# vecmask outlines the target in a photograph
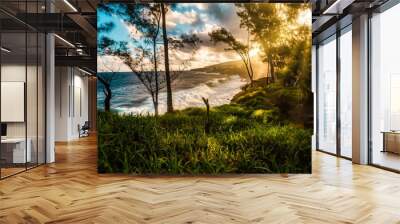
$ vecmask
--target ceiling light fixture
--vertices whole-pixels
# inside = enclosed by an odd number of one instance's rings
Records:
[[[84,73],[90,76],[93,75],[91,73],[85,70],[78,67],[79,70]]]
[[[64,0],[64,3],[68,5],[73,11],[78,12],[78,11],[68,0]]]
[[[6,48],[2,47],[0,48],[2,52],[3,51],[7,53],[10,53],[12,51]]]
[[[327,15],[331,14],[333,15],[342,14],[344,9],[346,8],[354,2],[356,0],[337,0],[326,9],[324,11],[322,14]]]
[[[60,36],[56,34],[53,35],[68,45],[74,48],[75,48],[75,45],[65,39]]]

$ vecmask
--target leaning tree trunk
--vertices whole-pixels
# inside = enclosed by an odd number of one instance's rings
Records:
[[[105,98],[104,101],[104,109],[107,113],[108,112],[110,111],[110,107],[111,103],[112,93],[110,85],[111,84],[102,78],[103,77],[98,76],[99,81],[103,84],[105,88],[104,89]]]
[[[249,77],[251,82],[251,86],[253,86],[254,80],[254,74],[252,65],[251,60],[249,53],[250,52],[247,52],[248,64],[249,70],[248,68]]]
[[[155,116],[158,116],[159,114],[158,105],[158,101],[154,100],[153,103],[154,108],[155,112]]]
[[[171,84],[171,80],[169,66],[169,61],[168,46],[168,42],[166,30],[166,29],[165,8],[163,3],[161,3],[162,19],[163,39],[164,46],[165,62],[165,70],[166,80],[167,100],[167,113],[173,112],[172,92]]]
[[[276,81],[275,78],[276,78],[275,76],[273,61],[271,56],[268,57],[269,74],[271,81],[271,82],[275,82]]]
[[[250,71],[249,68],[248,64],[247,63],[245,58],[243,56],[242,59],[245,66],[247,73],[248,76],[250,81],[250,87],[254,86],[253,85],[253,81],[254,81]]]
[[[110,111],[111,100],[112,96],[111,89],[109,88],[105,88],[107,89],[107,93],[104,101],[104,110],[108,112]]]
[[[153,99],[153,101],[155,112],[155,116],[158,116],[158,106],[159,92],[159,88],[158,71],[157,64],[156,47],[156,39],[154,39],[153,42],[153,53],[154,67],[155,83],[156,87],[155,92],[155,99]]]

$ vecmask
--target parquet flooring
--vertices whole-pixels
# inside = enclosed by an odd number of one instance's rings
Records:
[[[352,165],[350,161],[317,152],[313,152],[313,175],[246,175],[215,177],[140,177],[125,175],[98,175],[96,171],[97,148],[95,138],[91,137],[67,144],[56,144],[56,163],[40,167],[7,179],[0,181],[0,223],[153,223],[362,223],[400,223],[400,175],[368,166]]]

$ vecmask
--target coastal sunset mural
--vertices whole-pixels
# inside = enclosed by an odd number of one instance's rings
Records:
[[[99,134],[99,172],[139,174],[211,174],[234,173],[311,173],[311,150],[312,118],[307,114],[312,114],[311,73],[311,13],[307,4],[233,3],[140,3],[135,4],[109,3],[98,7],[98,84],[97,97]]]

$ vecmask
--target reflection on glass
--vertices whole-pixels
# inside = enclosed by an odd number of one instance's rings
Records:
[[[38,68],[38,75],[37,80],[38,84],[37,88],[38,94],[38,106],[37,104],[38,110],[38,121],[37,125],[38,131],[37,142],[38,152],[37,161],[39,165],[45,163],[45,69],[44,71],[45,63],[45,56],[46,58],[45,49],[45,35],[40,33],[38,35]]]
[[[331,37],[327,42],[320,45],[318,49],[318,120],[318,149],[326,151],[332,153],[336,153],[336,42],[335,37]]]
[[[1,56],[0,60],[1,72],[1,114],[2,138],[0,146],[0,178],[14,174],[36,166],[45,162],[45,72],[44,68],[46,55],[45,50],[45,35],[17,20],[1,12],[0,15],[3,21],[10,21],[7,23],[0,23],[0,34]],[[22,17],[24,13],[30,13],[31,19],[40,19],[36,16],[32,16],[32,13],[43,13],[45,9],[45,0],[37,0],[33,1],[0,1],[0,6],[9,9],[7,10]]]
[[[374,15],[371,20],[372,30],[372,56],[371,93],[372,147],[372,163],[393,169],[400,170],[400,107],[399,103],[400,85],[400,68],[399,57],[400,47],[399,42],[400,38],[400,34],[396,28],[400,19],[400,5],[397,5],[382,13]]]
[[[37,89],[38,70],[37,66],[38,60],[37,42],[38,40],[37,33],[33,32],[29,32],[27,35],[27,51],[28,55],[27,68],[27,104],[27,141],[29,145],[28,148],[31,152],[27,165],[28,169],[37,165],[37,152],[38,148],[37,139],[37,121],[38,123],[37,116],[38,116],[37,111],[37,93],[38,87]]]
[[[340,70],[341,68],[340,77],[340,123],[341,130],[340,134],[341,136],[340,140],[341,145],[340,149],[341,151],[341,155],[350,158],[352,157],[352,34],[350,29],[349,31],[341,35],[340,40]]]

